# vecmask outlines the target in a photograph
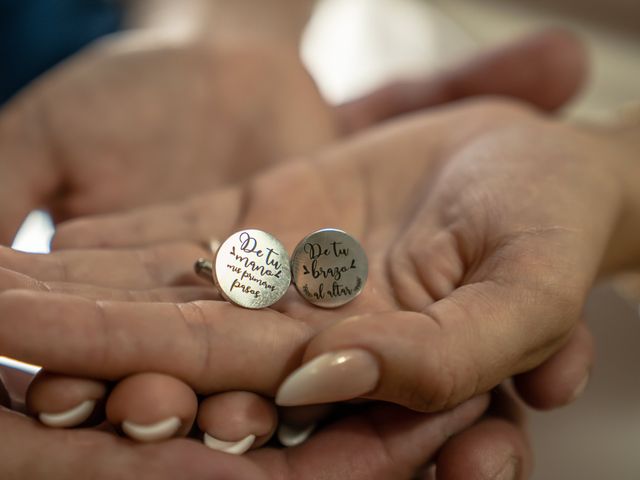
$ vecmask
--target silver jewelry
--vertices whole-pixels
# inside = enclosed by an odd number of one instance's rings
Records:
[[[297,245],[291,258],[293,283],[301,296],[314,305],[326,308],[335,308],[343,305],[355,299],[362,291],[366,283],[368,272],[368,262],[366,254],[359,242],[343,231],[336,229],[322,229],[307,236]]]
[[[285,294],[291,282],[291,273],[289,256],[283,245],[274,237],[268,233],[254,229],[247,229],[235,233],[226,239],[218,248],[213,262],[200,258],[195,265],[195,272],[214,283],[223,297],[228,301],[244,308],[255,309],[265,308],[274,304]]]

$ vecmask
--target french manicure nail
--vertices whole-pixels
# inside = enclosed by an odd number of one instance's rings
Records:
[[[348,400],[368,393],[374,390],[379,380],[380,372],[378,363],[374,356],[364,350],[357,349],[325,353],[315,358],[292,373],[283,383],[277,392],[276,403],[281,406],[297,406]]]
[[[75,407],[64,412],[58,413],[40,413],[38,417],[41,423],[50,427],[57,428],[65,428],[74,427],[80,425],[90,417],[94,410],[96,402],[95,400],[86,400]]]
[[[237,455],[242,455],[252,447],[256,439],[255,435],[251,434],[240,440],[235,442],[220,440],[206,433],[204,435],[204,444],[210,448],[222,452]]]
[[[142,425],[129,421],[122,421],[122,430],[131,438],[140,442],[146,443],[164,440],[173,437],[181,426],[181,420],[177,417],[171,417],[153,424],[146,425]]]
[[[302,428],[281,423],[277,432],[278,439],[283,446],[290,447],[294,447],[303,443],[306,441],[316,428],[316,424],[314,423],[306,427],[302,427]]]

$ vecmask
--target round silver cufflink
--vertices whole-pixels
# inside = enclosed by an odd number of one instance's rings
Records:
[[[217,249],[214,261],[199,259],[195,265],[195,272],[214,283],[223,297],[228,301],[244,308],[257,309],[269,307],[278,301],[286,292],[291,282],[290,258],[285,248],[275,237],[261,230],[247,229],[235,233],[226,239]]]
[[[291,258],[292,276],[293,282],[300,295],[314,305],[326,308],[334,308],[339,307],[351,301],[361,293],[365,285],[368,274],[368,260],[364,250],[358,241],[343,231],[336,229],[322,229],[311,234],[304,238],[296,247]]]

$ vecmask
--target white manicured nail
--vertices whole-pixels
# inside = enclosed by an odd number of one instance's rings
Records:
[[[81,424],[90,417],[94,410],[96,402],[95,400],[86,400],[72,409],[59,413],[40,413],[38,417],[41,423],[50,427],[57,428],[67,428],[76,426]]]
[[[122,422],[122,430],[131,438],[141,442],[148,443],[168,439],[174,436],[181,426],[181,420],[177,417],[171,417],[156,423],[148,425],[142,425],[129,421]]]
[[[307,440],[316,427],[315,423],[303,428],[289,425],[282,423],[279,427],[277,433],[278,439],[283,446],[290,447],[294,447],[303,443]]]
[[[256,436],[251,434],[236,442],[222,441],[206,433],[204,435],[204,444],[210,448],[222,452],[237,455],[241,455],[248,451],[255,442]]]
[[[380,379],[380,368],[376,359],[370,352],[359,349],[325,353],[311,360],[288,376],[281,385],[276,396],[276,404],[282,406],[297,406],[336,402],[350,400],[366,394],[374,390]]]

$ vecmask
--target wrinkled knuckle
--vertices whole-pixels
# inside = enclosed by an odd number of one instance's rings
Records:
[[[445,359],[446,355],[438,348],[424,348],[421,359],[420,374],[407,389],[407,405],[413,409],[426,412],[432,412],[446,409],[458,402],[459,381],[458,374]]]
[[[443,410],[448,408],[455,402],[457,389],[456,386],[457,382],[449,369],[442,369],[436,374],[421,374],[414,387],[409,389],[407,401],[410,408],[426,412],[434,412]]]

